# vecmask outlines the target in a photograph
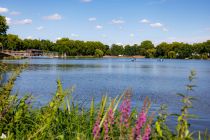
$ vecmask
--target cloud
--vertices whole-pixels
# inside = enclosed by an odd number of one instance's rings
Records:
[[[162,31],[167,32],[168,32],[168,30],[162,23],[158,22],[152,23],[148,20],[147,19],[143,19],[139,22],[141,23],[148,24],[150,27],[155,28],[161,29]]]
[[[103,29],[103,26],[101,25],[96,25],[96,29]]]
[[[7,8],[1,7],[0,8],[0,13],[7,13],[9,10]]]
[[[11,18],[7,17],[6,16],[6,21],[9,26],[11,23]]]
[[[39,29],[39,31],[44,29],[44,27],[42,26],[40,26],[36,28],[38,31]]]
[[[71,36],[74,37],[79,37],[79,35],[77,34],[72,33]]]
[[[92,0],[81,0],[82,2],[87,3],[92,2]]]
[[[10,12],[10,16],[11,15],[15,16],[20,15],[20,12],[15,11],[11,11],[13,12]]]
[[[133,38],[135,36],[132,32],[129,36]]]
[[[62,18],[62,16],[60,14],[56,13],[55,14],[47,16],[44,17],[45,20],[61,20]]]
[[[143,23],[147,24],[145,23],[150,23],[150,21],[146,19],[143,19],[139,22]]]
[[[150,26],[154,28],[162,28],[164,26],[160,23],[158,22],[156,23],[151,23]]]
[[[12,24],[18,24],[23,25],[28,24],[32,24],[32,20],[30,19],[25,19],[21,20],[18,20],[13,22]]]
[[[95,17],[91,17],[87,20],[91,21],[89,22],[96,21],[96,18]]]
[[[124,24],[126,22],[124,20],[118,19],[113,19],[112,22],[112,24]]]

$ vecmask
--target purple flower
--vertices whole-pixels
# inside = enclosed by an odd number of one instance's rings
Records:
[[[134,138],[135,136],[138,140],[141,136],[141,129],[145,123],[147,119],[146,113],[143,109],[142,111],[139,115],[137,119],[137,120],[134,133]]]
[[[100,117],[98,117],[94,125],[93,132],[93,133],[95,140],[99,139],[100,137]]]
[[[110,125],[113,125],[114,123],[114,114],[112,109],[110,109],[108,113],[108,121]]]
[[[149,140],[149,138],[151,131],[150,125],[148,124],[145,130],[142,140]]]
[[[109,123],[108,125],[108,120],[106,119],[103,124],[104,130],[104,140],[107,140],[109,137],[108,132],[109,134],[109,125],[108,127]]]
[[[131,110],[131,104],[130,99],[124,99],[120,107],[120,111],[121,115],[120,118],[120,122],[121,124],[126,126],[128,129],[129,125],[129,118]]]

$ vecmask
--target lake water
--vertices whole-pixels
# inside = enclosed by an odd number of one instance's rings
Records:
[[[180,99],[175,93],[185,93],[186,91],[185,85],[188,83],[188,75],[192,69],[196,70],[197,76],[195,80],[196,88],[191,94],[196,97],[197,100],[193,103],[194,108],[190,112],[199,116],[198,118],[190,120],[193,122],[192,129],[197,130],[205,130],[207,127],[210,131],[210,61],[200,60],[165,60],[161,63],[156,59],[138,59],[134,62],[131,62],[131,59],[122,59],[114,58],[116,59],[105,58],[103,59],[36,59],[14,60],[4,60],[5,63],[11,63],[18,64],[28,62],[30,66],[20,74],[15,83],[13,93],[18,92],[20,96],[30,93],[34,96],[36,101],[34,105],[41,106],[49,102],[49,101],[56,91],[56,80],[59,79],[62,81],[64,88],[69,88],[75,85],[74,96],[75,100],[89,102],[93,96],[97,102],[101,99],[102,95],[107,95],[110,97],[114,97],[123,93],[124,90],[131,88],[133,92],[132,101],[132,107],[141,107],[143,100],[147,95],[152,101],[151,111],[157,111],[161,104],[167,104],[169,109],[169,113],[179,113],[180,109]]]

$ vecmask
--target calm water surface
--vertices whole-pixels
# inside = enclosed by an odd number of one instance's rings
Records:
[[[24,60],[4,60],[5,63],[11,63],[18,64],[28,62],[29,66],[17,79],[13,91],[14,93],[18,92],[22,96],[27,93],[31,93],[36,99],[35,105],[41,106],[49,102],[49,101],[56,91],[56,80],[59,79],[62,81],[64,88],[68,88],[75,86],[74,96],[77,101],[89,101],[93,96],[97,102],[100,100],[102,95],[106,94],[110,97],[114,97],[122,93],[125,89],[131,88],[133,92],[132,101],[132,106],[137,107],[141,106],[143,100],[147,95],[152,101],[152,111],[157,111],[161,104],[167,104],[169,109],[169,113],[179,113],[180,106],[179,97],[177,97],[176,93],[185,93],[185,86],[188,82],[187,76],[188,77],[190,70],[194,69],[197,73],[197,77],[195,81],[196,87],[192,94],[198,100],[194,101],[194,107],[190,112],[197,115],[200,117],[192,120],[193,124],[192,129],[199,130],[203,130],[207,127],[210,131],[210,61],[200,60],[165,60],[162,62],[157,61],[157,59],[139,59],[135,62],[131,62],[131,59],[28,59]]]

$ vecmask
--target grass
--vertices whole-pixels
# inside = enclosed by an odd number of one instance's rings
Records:
[[[187,86],[187,94],[178,94],[180,97],[183,104],[182,108],[180,110],[180,114],[176,114],[177,118],[177,125],[174,130],[170,130],[165,122],[166,122],[168,115],[165,106],[161,106],[160,110],[156,116],[154,113],[149,113],[150,105],[150,100],[146,98],[142,107],[139,112],[131,106],[131,91],[129,90],[125,91],[121,96],[109,100],[108,96],[103,96],[99,104],[96,106],[93,98],[88,109],[80,108],[77,102],[73,100],[72,96],[73,88],[71,89],[64,90],[62,86],[61,81],[57,80],[57,90],[54,97],[52,99],[48,104],[40,108],[32,108],[32,102],[33,98],[31,95],[27,95],[22,98],[18,98],[18,95],[12,95],[11,91],[14,85],[14,82],[25,66],[21,66],[14,69],[12,74],[8,81],[0,87],[0,137],[3,139],[64,139],[78,140],[91,139],[97,140],[104,139],[139,140],[147,140],[151,139],[158,140],[180,140],[203,139],[207,140],[210,139],[207,131],[202,136],[200,132],[196,132],[197,136],[195,139],[195,134],[189,131],[189,124],[188,119],[193,116],[187,112],[192,106],[192,100],[195,99],[189,95],[194,86],[193,82],[195,78],[195,71],[190,72],[189,83]],[[1,75],[8,70],[5,64],[0,64]]]

